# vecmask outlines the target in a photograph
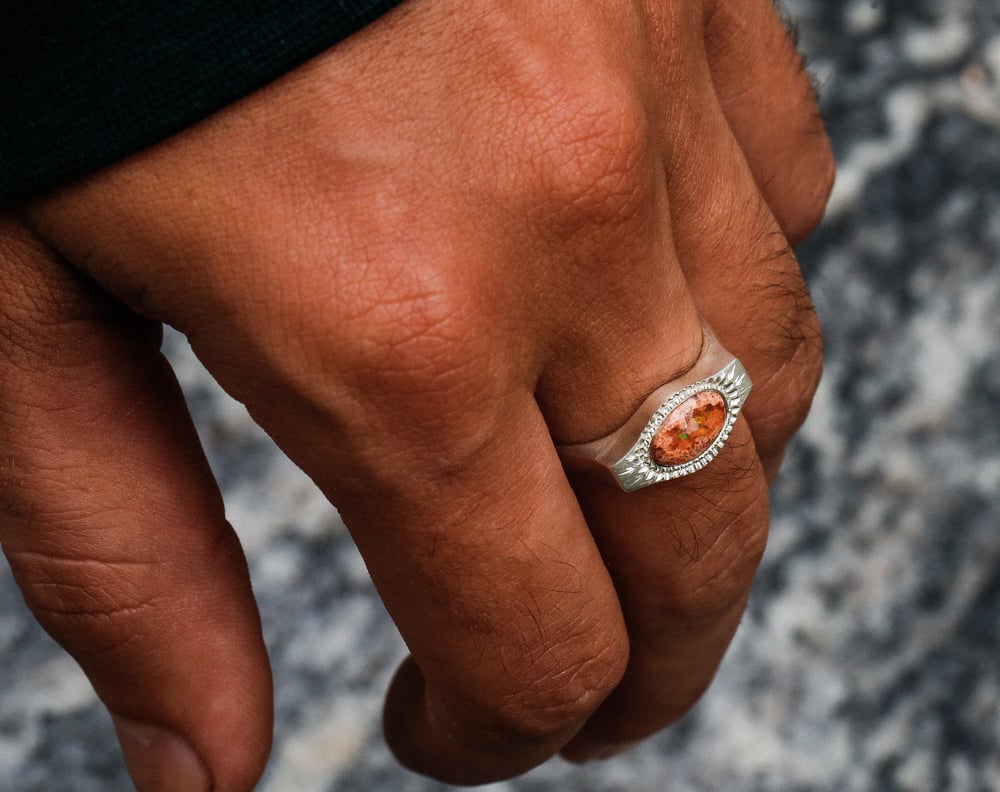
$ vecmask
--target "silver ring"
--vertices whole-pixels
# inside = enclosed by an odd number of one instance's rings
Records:
[[[751,379],[740,361],[725,350],[706,328],[704,349],[695,366],[684,375],[657,388],[621,428],[602,438],[583,444],[558,446],[559,453],[567,464],[596,464],[608,471],[623,490],[631,491],[692,474],[702,469],[717,456],[727,441],[752,387]]]

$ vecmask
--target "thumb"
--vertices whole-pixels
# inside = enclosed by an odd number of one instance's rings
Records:
[[[0,308],[0,505],[0,542],[28,605],[47,631],[75,657],[112,713],[131,775],[141,792],[253,789],[269,751],[272,723],[270,672],[242,550],[224,515],[222,503],[170,367],[159,353],[159,327],[124,310],[54,256],[18,225],[0,216],[0,266],[6,293]]]

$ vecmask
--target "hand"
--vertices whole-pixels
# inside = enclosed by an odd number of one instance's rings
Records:
[[[662,3],[412,0],[345,43],[209,120],[100,174],[7,212],[0,223],[0,265],[7,293],[0,309],[2,543],[27,601],[42,624],[77,658],[115,717],[131,772],[141,789],[252,789],[267,754],[272,720],[268,666],[244,562],[169,367],[158,353],[160,322],[180,328],[213,375],[313,478],[343,515],[412,654],[393,683],[386,702],[386,737],[404,764],[447,781],[470,784],[517,775],[559,751],[576,761],[616,751],[680,718],[708,685],[741,616],[768,526],[767,479],[776,473],[784,446],[805,415],[822,366],[818,326],[791,248],[819,222],[834,169],[807,75],[770,1],[684,0]],[[756,387],[723,454],[697,475],[627,495],[600,478],[563,471],[553,444],[589,441],[619,427],[650,391],[691,366],[701,346],[703,320],[750,371]]]

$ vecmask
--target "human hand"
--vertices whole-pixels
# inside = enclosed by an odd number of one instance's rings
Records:
[[[822,214],[834,167],[807,77],[770,0],[645,3],[415,0],[273,85],[163,144],[3,217],[0,256],[7,296],[0,310],[2,543],[27,601],[42,624],[77,658],[116,719],[131,772],[141,789],[251,790],[265,761],[272,723],[269,670],[243,558],[168,366],[157,352],[159,322],[180,328],[213,375],[311,476],[341,512],[411,653],[386,698],[386,737],[404,764],[447,781],[470,784],[517,775],[559,751],[576,760],[597,756],[653,733],[682,715],[707,687],[740,619],[768,526],[766,483],[807,409],[820,369],[820,332],[789,243],[805,236]],[[703,320],[750,371],[756,387],[725,450],[708,468],[688,478],[628,494],[595,477],[562,470],[554,444],[583,442],[615,430],[653,389],[691,366],[701,347]]]

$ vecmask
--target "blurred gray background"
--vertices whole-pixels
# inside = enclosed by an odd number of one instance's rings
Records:
[[[723,792],[1000,791],[1000,270],[1000,3],[993,0],[793,0],[841,168],[827,221],[799,253],[827,333],[827,371],[810,418],[790,453],[775,493],[772,538],[744,624],[712,690],[689,718],[624,758],[580,769],[555,760],[520,779],[487,787],[490,792],[629,791]],[[277,733],[273,757],[261,788],[265,792],[429,792],[449,788],[399,769],[380,738],[380,697],[404,649],[368,582],[363,564],[330,507],[199,367],[180,338],[167,341],[250,561],[276,676]],[[130,789],[109,720],[73,663],[30,621],[4,563],[0,560],[0,792],[101,792]]]

